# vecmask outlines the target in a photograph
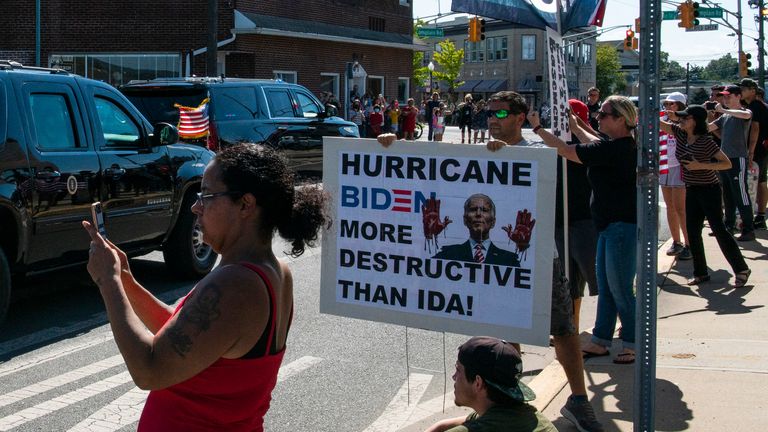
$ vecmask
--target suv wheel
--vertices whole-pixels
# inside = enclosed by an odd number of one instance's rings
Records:
[[[9,306],[11,291],[11,284],[10,269],[4,251],[0,248],[0,325],[4,320]]]
[[[199,278],[208,274],[215,264],[218,256],[209,245],[203,243],[202,233],[195,214],[191,210],[192,203],[191,199],[185,199],[182,205],[180,216],[166,245],[163,249],[165,264],[178,276],[184,278]]]

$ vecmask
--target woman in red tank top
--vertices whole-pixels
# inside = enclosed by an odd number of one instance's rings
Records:
[[[139,423],[138,431],[224,431],[261,431],[284,352],[293,309],[292,278],[288,266],[272,253],[272,239],[275,232],[292,243],[292,256],[298,256],[314,241],[321,226],[326,223],[325,196],[318,188],[294,189],[294,179],[284,160],[269,148],[253,144],[243,144],[228,148],[216,155],[206,169],[201,184],[201,192],[187,197],[204,235],[205,242],[221,255],[220,265],[199,282],[175,309],[160,301],[138,283],[131,273],[125,253],[99,235],[90,223],[82,222],[91,237],[89,272],[102,294],[117,345],[137,386],[151,391]]]

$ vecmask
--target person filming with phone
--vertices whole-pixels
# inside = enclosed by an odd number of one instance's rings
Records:
[[[91,239],[88,269],[103,298],[115,340],[136,386],[150,391],[138,425],[138,431],[263,431],[263,418],[269,407],[279,368],[286,350],[286,342],[293,315],[293,289],[291,272],[286,263],[277,259],[271,247],[275,232],[291,242],[291,256],[299,256],[318,239],[318,230],[327,223],[325,194],[317,188],[305,187],[295,188],[294,178],[284,159],[268,147],[252,144],[242,144],[222,150],[204,170],[200,191],[192,207],[207,244],[221,256],[220,264],[193,287],[175,308],[162,302],[141,285],[132,274],[126,254],[100,234],[90,222],[82,222]]]

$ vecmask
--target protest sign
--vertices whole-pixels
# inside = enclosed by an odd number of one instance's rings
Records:
[[[554,30],[548,27],[547,31],[548,65],[549,87],[551,98],[551,105],[552,109],[551,114],[552,124],[551,131],[554,135],[567,142],[571,139],[571,134],[568,115],[570,109],[568,101],[569,97],[565,61],[563,51],[563,42],[562,37]]]
[[[497,152],[490,152],[483,146],[398,141],[386,149],[373,140],[330,138],[324,138],[324,189],[333,197],[333,226],[323,234],[321,312],[413,327],[472,335],[490,335],[529,344],[548,345],[554,237],[553,232],[556,152],[547,148],[506,147]],[[476,239],[484,240],[479,256],[475,244]]]

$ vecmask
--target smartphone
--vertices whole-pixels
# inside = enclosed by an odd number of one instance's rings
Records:
[[[91,207],[92,220],[98,231],[106,239],[106,231],[104,221],[104,216],[102,206],[100,202],[94,202]]]
[[[705,102],[705,109],[710,111],[715,109],[717,104],[717,102],[713,101],[709,101]]]

